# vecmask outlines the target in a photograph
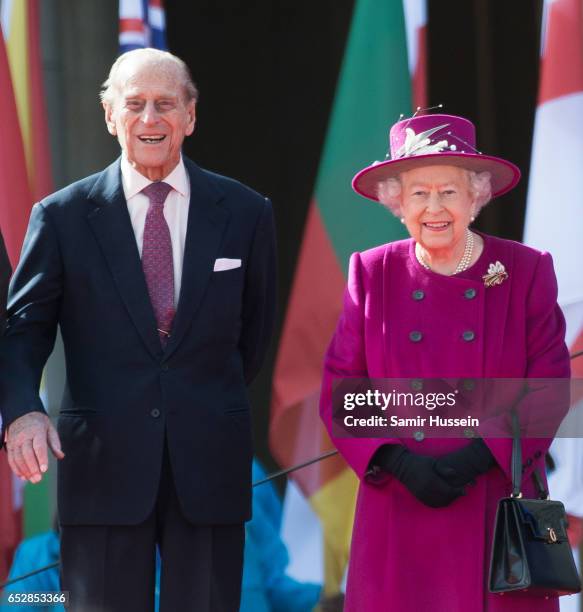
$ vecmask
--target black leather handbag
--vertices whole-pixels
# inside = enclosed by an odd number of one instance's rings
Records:
[[[495,523],[489,579],[489,590],[494,593],[521,592],[547,597],[578,593],[581,589],[581,582],[574,561],[566,530],[567,522],[564,506],[560,501],[550,500],[538,473],[533,474],[541,499],[523,499],[521,492],[522,472],[520,434],[517,415],[513,414],[513,435],[512,468],[513,491],[510,497],[499,500]]]

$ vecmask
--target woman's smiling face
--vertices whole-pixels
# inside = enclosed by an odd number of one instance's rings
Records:
[[[475,212],[475,197],[472,190],[468,171],[454,166],[434,165],[410,170],[401,174],[400,178],[402,187],[400,212],[408,231],[414,240],[430,254],[442,255],[450,253],[452,258],[456,257],[461,247],[462,251],[465,243],[465,233]]]

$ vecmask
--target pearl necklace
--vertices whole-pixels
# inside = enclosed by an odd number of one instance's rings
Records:
[[[474,234],[468,229],[466,229],[466,240],[463,255],[453,273],[455,275],[464,271],[469,267],[472,257],[474,245]],[[422,254],[420,245],[416,242],[415,249],[415,254],[418,261],[426,270],[431,270],[430,266],[425,261]]]

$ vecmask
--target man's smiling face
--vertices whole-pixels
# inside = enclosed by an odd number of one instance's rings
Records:
[[[193,133],[195,122],[195,100],[186,100],[186,93],[183,76],[177,66],[169,61],[156,62],[146,60],[128,61],[121,65],[116,79],[117,85],[115,97],[111,103],[104,101],[105,117],[109,132],[117,138],[130,163],[142,174],[151,180],[160,180],[166,177],[179,162],[182,143],[185,137]]]

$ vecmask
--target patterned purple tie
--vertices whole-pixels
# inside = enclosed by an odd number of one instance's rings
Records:
[[[150,202],[145,221],[142,252],[142,264],[151,302],[156,318],[161,343],[164,347],[169,337],[175,312],[174,297],[174,279],[172,246],[170,232],[163,214],[164,204],[168,194],[173,189],[169,184],[162,182],[154,182],[141,191],[149,198]]]

